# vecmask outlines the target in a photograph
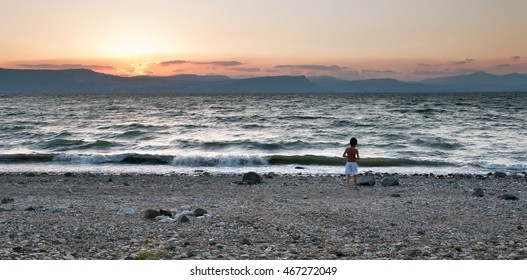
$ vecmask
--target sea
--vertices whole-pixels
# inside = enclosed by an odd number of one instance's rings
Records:
[[[414,174],[483,174],[491,172],[521,173],[527,171],[527,93],[409,93],[307,94],[225,94],[220,95],[92,94],[79,95],[63,94],[0,94],[0,172],[49,173],[79,172],[113,174],[143,173],[150,174],[239,174],[248,172],[302,175],[340,175],[344,173],[345,160],[342,155],[352,137],[358,138],[359,172]]]

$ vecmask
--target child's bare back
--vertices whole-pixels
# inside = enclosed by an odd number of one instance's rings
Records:
[[[356,148],[352,147],[345,149],[344,155],[347,159],[348,162],[356,162],[358,158],[358,150]]]

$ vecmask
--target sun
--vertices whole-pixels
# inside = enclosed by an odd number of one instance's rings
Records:
[[[136,58],[149,56],[150,57],[158,55],[167,52],[174,51],[173,45],[170,45],[159,36],[155,36],[155,33],[141,32],[138,30],[131,31],[113,32],[104,38],[101,38],[98,42],[97,52],[101,55],[106,57],[121,58]]]

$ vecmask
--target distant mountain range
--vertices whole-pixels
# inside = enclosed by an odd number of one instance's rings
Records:
[[[176,94],[183,93],[324,93],[353,93],[424,92],[527,92],[527,75],[519,74],[495,75],[483,72],[476,72],[471,74],[429,79],[413,82],[408,82],[392,79],[345,80],[327,76],[306,77],[302,76],[274,76],[239,79],[234,79],[223,75],[205,76],[192,75],[123,77],[104,74],[85,69],[59,70],[28,70],[0,69],[0,93],[172,93]]]

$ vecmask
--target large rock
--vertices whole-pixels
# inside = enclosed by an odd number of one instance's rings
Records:
[[[145,211],[144,216],[145,219],[149,219],[152,220],[156,218],[156,217],[161,215],[161,213],[157,210],[151,209],[149,209]]]
[[[193,212],[196,217],[199,217],[204,215],[207,214],[207,210],[200,208],[198,208],[193,211],[195,212]]]
[[[399,185],[399,180],[397,178],[393,177],[386,177],[381,181],[381,185],[386,187],[387,186],[394,186]]]
[[[250,185],[254,184],[258,184],[261,183],[261,176],[258,174],[254,172],[248,172],[243,175],[242,181]]]
[[[366,185],[369,186],[374,186],[375,184],[375,178],[374,176],[366,175],[364,176],[358,176],[357,181],[357,185],[362,186]]]

